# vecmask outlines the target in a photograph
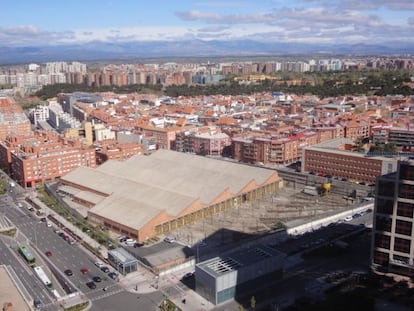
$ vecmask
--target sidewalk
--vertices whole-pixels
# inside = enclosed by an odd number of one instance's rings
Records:
[[[129,274],[125,276],[120,275],[120,279],[118,285],[127,291],[139,294],[145,294],[160,291],[167,294],[166,296],[184,311],[188,310],[195,311],[205,311],[210,310],[215,307],[209,302],[192,290],[191,290],[182,285],[180,279],[187,271],[182,271],[159,277],[142,267],[138,265],[138,271]],[[34,203],[41,207],[42,211],[47,215],[52,215],[57,221],[80,237],[91,246],[95,248],[99,248],[101,255],[106,259],[108,255],[108,250],[90,237],[84,232],[78,228],[69,221],[44,204],[40,199],[33,195],[29,197]],[[176,291],[177,295],[168,295],[169,291]]]
[[[65,227],[69,229],[77,235],[82,238],[82,240],[94,248],[99,249],[100,253],[103,258],[108,258],[108,250],[103,246],[93,239],[87,234],[74,225],[69,221],[63,217],[58,214],[53,210],[43,203],[41,200],[34,196],[31,196],[30,199],[36,204],[44,211],[46,215],[51,215],[60,223]]]

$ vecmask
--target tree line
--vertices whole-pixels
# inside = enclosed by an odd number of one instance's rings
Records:
[[[139,84],[120,86],[115,85],[95,87],[82,84],[57,84],[45,86],[35,94],[42,99],[54,97],[59,93],[70,93],[78,91],[91,92],[138,93],[149,93],[174,97],[182,96],[219,95],[248,95],[261,92],[272,92],[276,91],[301,95],[315,95],[322,98],[329,97],[335,97],[347,95],[376,95],[380,96],[391,95],[400,95],[407,96],[414,95],[414,90],[406,84],[411,81],[411,73],[407,71],[368,71],[366,72],[340,72],[308,73],[289,75],[289,73],[283,75],[280,79],[276,80],[267,79],[254,83],[247,84],[238,82],[229,78],[223,80],[216,84],[202,85],[170,85],[165,87],[161,84]],[[294,79],[302,81],[297,85],[289,85],[289,79]]]

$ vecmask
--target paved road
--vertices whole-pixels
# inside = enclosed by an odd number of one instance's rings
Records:
[[[118,309],[122,301],[122,310],[137,310],[136,306],[138,298],[136,294],[127,292],[97,267],[94,265],[95,259],[81,247],[77,244],[71,245],[67,242],[54,231],[55,227],[49,227],[25,207],[19,208],[8,195],[0,198],[0,213],[6,216],[27,238],[38,252],[38,254],[58,276],[64,283],[63,285],[71,292],[79,290],[85,294],[93,303],[91,310],[114,310]],[[34,275],[28,275],[24,281],[29,288],[34,289],[29,293],[34,297],[40,296],[46,305],[52,303],[52,296]],[[140,304],[146,305],[145,310],[155,310],[161,301],[163,295],[159,292],[140,295]],[[96,283],[97,289],[90,289],[85,285],[95,276],[101,276],[102,282]],[[71,269],[74,274],[70,277],[66,276],[63,272],[67,269]],[[13,263],[13,267],[20,268],[15,264],[16,260],[9,260],[4,259],[5,263],[9,262]],[[81,274],[81,268],[88,268],[89,274]],[[48,251],[52,252],[52,256],[48,257],[44,254]],[[32,270],[23,262],[27,269],[27,273]],[[2,261],[5,254],[0,254],[0,260]],[[105,286],[107,291],[102,291]],[[13,246],[17,249],[17,243]],[[44,295],[50,295],[49,299]],[[114,270],[108,266],[112,271]]]
[[[32,298],[37,297],[47,306],[41,310],[56,310],[56,307],[51,305],[54,300],[51,294],[36,276],[34,272],[17,252],[16,250],[10,247],[10,244],[14,244],[9,239],[3,238],[0,241],[0,263],[2,264],[11,266],[16,274],[21,283]]]

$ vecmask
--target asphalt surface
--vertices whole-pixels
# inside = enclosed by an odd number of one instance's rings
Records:
[[[165,295],[174,295],[175,286],[148,294],[142,294],[127,292],[98,268],[94,265],[95,259],[78,244],[71,245],[44,223],[25,207],[21,208],[16,205],[24,193],[18,189],[13,189],[7,195],[0,197],[0,214],[5,215],[27,238],[30,243],[37,251],[36,257],[49,267],[61,282],[63,287],[69,292],[80,290],[94,303],[89,310],[155,310]],[[323,257],[316,260],[310,258],[290,272],[282,279],[267,287],[278,293],[272,296],[272,300],[282,305],[286,302],[304,294],[308,291],[309,284],[319,277],[338,269],[349,269],[352,262],[352,269],[363,268],[368,259],[361,264],[360,253],[355,256],[350,253],[339,258]],[[24,286],[32,297],[39,297],[45,305],[41,310],[56,310],[53,296],[34,274],[32,269],[28,266],[17,252],[18,243],[5,238],[1,238],[5,243],[0,240],[0,262],[12,266]],[[325,241],[327,236],[327,232],[317,231],[290,241],[290,246],[294,245],[301,250],[317,247]],[[363,224],[369,226],[372,222],[372,214],[367,214],[329,229],[335,232],[341,228],[361,228]],[[207,244],[195,249],[199,258],[210,257],[221,249],[216,245]],[[162,242],[149,249],[133,249],[141,256],[171,247],[168,243]],[[239,310],[237,303],[242,303],[248,307],[250,303],[241,299],[224,307],[228,310]],[[91,289],[85,285],[95,276],[102,277],[102,282],[96,283],[97,289]],[[366,239],[359,251],[363,253],[365,259],[369,247],[370,239]],[[69,277],[62,272],[67,269],[71,269],[74,274]],[[80,273],[82,268],[87,268],[89,272],[85,274]],[[48,251],[52,253],[50,257],[44,255]],[[191,288],[195,284],[189,284],[182,283]],[[112,272],[114,270],[108,265]],[[264,284],[259,284],[258,288]],[[104,286],[107,290],[103,290]]]
[[[0,252],[0,263],[11,265],[19,277],[31,296],[40,298],[44,305],[42,310],[56,310],[56,306],[52,305],[54,297],[35,275],[33,271],[19,255],[17,251],[18,244],[30,244],[35,250],[35,256],[39,265],[46,264],[56,275],[55,280],[61,280],[61,285],[68,293],[80,290],[84,294],[94,303],[89,310],[118,310],[122,301],[122,310],[136,310],[137,295],[127,292],[117,284],[117,281],[111,279],[94,264],[95,260],[90,254],[85,252],[79,244],[71,245],[55,232],[56,226],[49,227],[23,205],[23,207],[18,207],[16,202],[9,195],[0,197],[0,213],[5,216],[23,233],[27,240],[20,238],[18,243],[10,240],[11,247],[0,243],[1,248],[7,248],[9,252]],[[162,293],[151,293],[140,296],[140,304],[146,305],[145,310],[156,309],[162,298]],[[85,284],[91,281],[94,276],[101,276],[102,282],[95,282],[97,289],[91,289]],[[68,269],[72,270],[73,276],[68,276],[63,273]],[[88,269],[88,273],[84,274],[81,271],[82,267]],[[51,252],[51,256],[46,256],[45,252]],[[113,267],[107,266],[113,271]]]

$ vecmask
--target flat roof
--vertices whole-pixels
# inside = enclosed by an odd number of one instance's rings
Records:
[[[189,257],[194,255],[194,253],[189,247],[185,246],[177,245],[177,246],[168,248],[163,250],[143,257],[143,259],[147,261],[152,267],[154,267],[165,264],[175,261],[179,259],[185,259]]]
[[[197,264],[198,267],[210,274],[216,277],[230,272],[239,270],[243,267],[252,265],[270,258],[275,257],[285,256],[285,254],[267,246],[263,245],[257,245],[255,246],[242,248],[224,256],[216,257]]]
[[[117,249],[109,250],[108,253],[110,254],[114,257],[117,258],[120,263],[125,264],[129,264],[138,262],[138,260],[132,255],[122,248],[115,248]]]
[[[342,150],[338,149],[341,145],[348,144],[354,144],[354,140],[347,138],[338,138],[323,142],[319,144],[314,145],[304,148],[304,150],[313,150],[317,151],[326,152],[349,156],[361,158],[374,159],[383,161],[386,160],[390,161],[393,158],[382,156],[371,156],[368,154],[357,152],[346,150]]]

